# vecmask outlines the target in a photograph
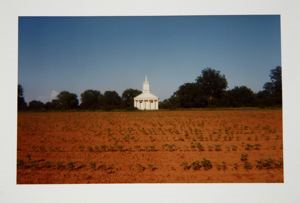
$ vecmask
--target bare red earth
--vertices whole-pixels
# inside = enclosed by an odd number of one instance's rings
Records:
[[[235,183],[244,182],[283,182],[282,118],[282,110],[194,110],[190,111],[164,111],[142,112],[62,112],[18,113],[17,162],[17,184],[82,183],[202,183],[231,182]]]

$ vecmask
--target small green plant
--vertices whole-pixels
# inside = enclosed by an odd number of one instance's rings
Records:
[[[191,163],[191,168],[194,170],[200,170],[202,166],[201,163],[201,161],[195,161]]]
[[[191,145],[192,149],[197,149],[199,151],[205,151],[205,150],[202,144],[198,142],[192,142]]]
[[[92,161],[94,162],[90,162],[90,167],[94,170],[98,169],[97,168],[96,162]]]
[[[251,170],[253,167],[251,163],[247,161],[245,161],[244,164],[244,169],[249,170]]]
[[[243,162],[248,161],[248,154],[244,154],[246,153],[242,154],[241,153],[240,160]]]
[[[181,164],[181,168],[182,166],[184,170],[189,170],[190,168],[194,170],[200,170],[202,167],[204,170],[208,170],[212,168],[213,166],[210,160],[204,158],[203,160],[198,160],[194,161],[190,164],[187,163],[189,162],[182,162]]]
[[[163,147],[164,150],[169,151],[176,151],[176,146],[173,144],[164,144]]]
[[[53,167],[52,166],[52,162],[51,161],[47,161],[44,163],[44,167],[49,168]]]
[[[202,165],[205,170],[208,170],[212,168],[213,167],[211,161],[204,158],[201,162]]]
[[[191,167],[188,162],[184,161],[186,162],[183,162],[180,164],[181,168],[182,166],[184,170],[189,170]]]
[[[76,163],[72,161],[70,161],[69,163],[68,161],[67,168],[70,170],[74,170],[76,167]]]
[[[268,159],[261,159],[256,161],[256,168],[261,169],[278,169],[283,168],[283,164],[282,160],[275,160],[270,158]]]
[[[151,146],[147,146],[145,147],[145,151],[149,151],[147,152],[152,151],[158,151],[156,150],[154,145],[149,145]]]

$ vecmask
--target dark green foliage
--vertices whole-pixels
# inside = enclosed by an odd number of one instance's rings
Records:
[[[179,107],[184,108],[207,107],[216,106],[224,106],[223,102],[225,95],[225,90],[227,87],[227,81],[224,75],[221,75],[220,71],[215,70],[211,68],[205,68],[200,76],[198,76],[195,83],[186,83],[180,86],[177,91],[173,94],[171,98],[167,99],[160,103],[160,108],[175,108]]]
[[[70,170],[74,170],[76,167],[76,163],[72,161],[70,161],[69,163],[68,161],[67,168]]]
[[[204,158],[201,162],[201,164],[204,169],[204,170],[208,170],[212,168],[213,167],[211,161]]]
[[[263,107],[268,106],[282,106],[282,79],[281,66],[277,66],[277,67],[271,70],[270,77],[271,81],[264,84],[263,88],[264,90],[257,93],[256,98],[256,105],[259,106]]]
[[[124,90],[124,91],[122,95],[122,97],[123,107],[127,109],[133,109],[134,105],[134,97],[135,97],[142,93],[140,90],[132,89],[131,88],[129,89]]]
[[[202,144],[198,142],[192,142],[191,145],[192,148],[197,150],[200,151],[205,151],[205,150]]]
[[[54,99],[50,102],[47,102],[44,106],[45,110],[73,110],[78,108],[78,102],[77,95],[73,93],[71,93],[67,91],[63,91],[58,94],[56,99]]]
[[[174,95],[172,96],[168,99],[162,100],[164,101],[159,102],[159,107],[163,109],[174,109],[180,107],[179,100],[179,98]]]
[[[248,161],[248,154],[241,154],[240,159],[243,163],[244,162]]]
[[[41,111],[45,110],[45,106],[43,102],[34,100],[32,101],[30,101],[29,104],[28,109],[34,111]]]
[[[76,109],[78,106],[78,102],[77,95],[73,93],[71,93],[67,91],[61,91],[57,96],[58,107],[63,110],[70,109]]]
[[[121,107],[122,102],[121,98],[116,91],[105,91],[104,96],[104,107],[103,105],[104,110],[110,110],[122,108]]]
[[[216,105],[219,99],[221,99],[224,94],[225,90],[227,87],[227,81],[225,77],[225,75],[221,75],[220,71],[211,68],[207,68],[203,70],[202,71],[202,75],[198,76],[196,80],[196,84],[200,86],[202,96],[204,96],[206,100],[208,105]]]
[[[253,167],[251,163],[247,161],[245,161],[244,164],[244,169],[249,170],[251,170]]]
[[[186,83],[182,85],[181,85],[174,95],[178,98],[178,103],[180,107],[188,108],[193,107],[202,107],[206,105],[207,104],[206,99],[203,95],[204,95],[204,91],[203,93],[201,86],[195,83]]]
[[[203,168],[205,170],[209,170],[213,168],[213,166],[210,160],[204,158],[203,160],[198,160],[194,161],[190,164],[187,163],[189,162],[185,162],[181,163],[181,165],[185,171],[186,170],[192,169],[195,170],[199,170]]]
[[[242,107],[253,106],[254,104],[254,94],[252,90],[245,86],[239,86],[241,87],[236,86],[231,90],[227,91],[226,97],[227,96],[228,105],[232,107]]]
[[[52,100],[51,102],[47,102],[45,105],[46,110],[62,110],[61,107],[61,106],[58,100],[56,99]]]
[[[88,109],[92,110],[99,109],[103,103],[103,98],[104,98],[100,91],[94,90],[85,90],[81,95],[81,101],[80,108],[84,109]]]
[[[24,94],[23,96],[24,92],[23,87],[20,85],[18,85],[18,111],[22,111],[26,110],[27,106],[26,101],[25,103]]]
[[[256,168],[261,169],[278,169],[283,168],[283,164],[282,160],[266,159],[261,159],[256,161]]]
[[[200,170],[202,166],[201,163],[201,161],[195,161],[191,163],[191,168],[194,170]]]

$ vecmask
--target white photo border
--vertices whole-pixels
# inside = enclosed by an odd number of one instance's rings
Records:
[[[296,20],[300,18],[300,1],[287,0],[283,1],[273,0],[211,0],[207,1],[201,0],[126,0],[84,0],[80,1],[72,0],[53,0],[49,1],[33,0],[1,0],[0,5],[1,16],[0,21],[0,89],[1,93],[0,108],[0,124],[1,128],[0,135],[0,202],[21,202],[25,203],[46,202],[129,202],[231,202],[257,202],[300,202],[299,186],[300,178],[300,160],[298,156],[300,152],[300,136],[298,131],[300,110],[299,112],[300,96],[299,91],[300,71],[299,67],[300,23]],[[18,78],[18,16],[145,16],[168,15],[261,15],[263,14],[275,14],[281,16],[281,49],[283,80],[283,128],[284,150],[284,183],[276,184],[227,184],[98,184],[48,185],[17,185],[16,180],[17,106],[16,101]]]

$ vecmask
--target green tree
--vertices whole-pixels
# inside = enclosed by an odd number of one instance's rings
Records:
[[[221,75],[220,71],[211,68],[207,68],[203,70],[201,75],[200,76],[196,78],[196,82],[199,86],[201,90],[201,92],[206,99],[208,105],[213,105],[217,104],[218,100],[220,100],[224,94],[225,91],[227,87],[227,81],[225,77],[225,75]]]
[[[182,85],[181,85],[174,95],[176,97],[180,107],[188,108],[193,107],[198,107],[205,106],[206,104],[205,97],[204,99],[202,90],[198,84],[194,83],[186,83]]]
[[[77,95],[73,93],[71,93],[67,91],[61,91],[57,96],[57,100],[53,100],[52,102],[54,103],[56,108],[64,110],[72,109],[76,109],[78,106],[78,102]]]
[[[27,106],[26,101],[25,103],[24,94],[23,96],[24,92],[23,88],[19,83],[18,86],[18,92],[17,90],[18,96],[18,111],[21,111],[26,110]]]
[[[262,97],[267,100],[266,103],[268,103],[270,105],[282,105],[282,77],[281,66],[277,66],[277,67],[271,70],[270,77],[271,81],[264,84],[263,88],[265,92],[264,93],[260,93],[260,95],[265,95]],[[265,98],[267,97],[269,97],[269,98]],[[272,102],[269,101],[272,100]]]
[[[135,97],[142,93],[141,91],[136,89],[132,89],[130,88],[131,89],[126,89],[122,94],[122,101],[125,108],[132,109],[134,106],[134,97]]]
[[[45,106],[43,102],[34,100],[32,101],[30,101],[29,104],[28,109],[30,110],[37,111],[41,111],[45,110]]]
[[[252,106],[254,105],[254,95],[253,91],[249,88],[245,86],[239,86],[241,87],[236,86],[231,90],[227,91],[227,95],[228,101],[229,106],[235,107]]]
[[[171,97],[160,102],[159,103],[159,107],[162,109],[174,109],[180,107],[179,102],[178,96],[177,98],[175,95],[172,95]]]
[[[104,109],[107,110],[117,109],[121,107],[122,100],[121,99],[121,98],[116,91],[105,91],[104,94]]]
[[[98,109],[100,108],[102,103],[103,103],[103,96],[100,91],[94,90],[85,90],[81,95],[81,101],[80,108],[87,109]]]

